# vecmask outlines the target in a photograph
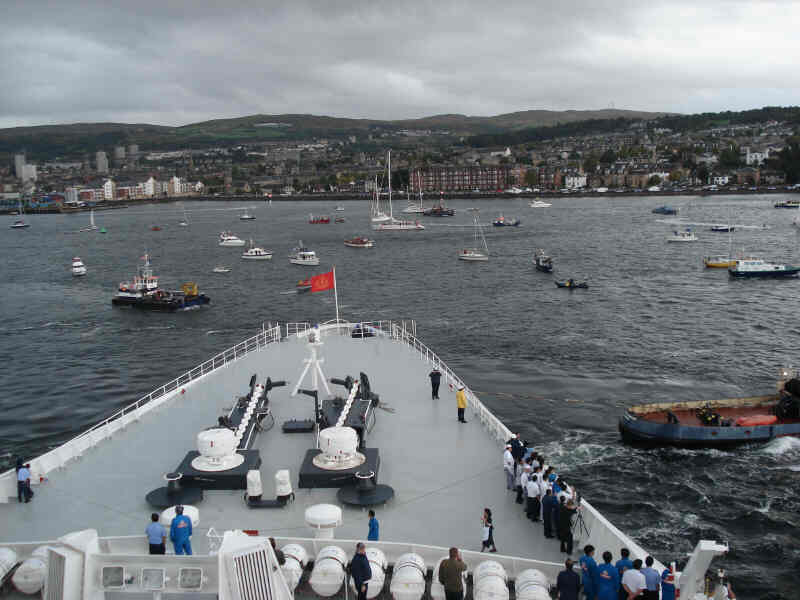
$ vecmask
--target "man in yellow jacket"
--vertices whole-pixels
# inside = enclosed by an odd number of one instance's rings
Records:
[[[465,410],[467,406],[467,401],[466,396],[463,385],[459,385],[457,390],[456,397],[458,412],[458,421],[462,423],[466,423],[467,422],[464,417],[465,415]]]

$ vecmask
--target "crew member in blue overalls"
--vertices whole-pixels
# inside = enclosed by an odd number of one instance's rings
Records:
[[[368,525],[368,532],[367,541],[379,541],[379,523],[375,516],[374,510],[369,510],[368,513],[369,518]]]
[[[595,560],[593,556],[595,548],[591,545],[584,546],[584,554],[579,560],[581,566],[583,591],[587,600],[595,600],[598,574],[598,568]]]
[[[176,514],[171,523],[170,534],[170,538],[174,546],[175,555],[192,555],[192,551],[191,547],[190,538],[192,534],[192,524],[191,519],[183,514],[183,506],[178,505],[175,509]]]
[[[617,600],[619,595],[620,579],[618,570],[611,562],[613,557],[611,552],[605,551],[602,556],[604,563],[598,567],[598,575],[596,591],[596,596],[597,600]]]

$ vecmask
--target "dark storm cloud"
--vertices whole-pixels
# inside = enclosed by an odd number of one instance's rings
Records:
[[[491,114],[536,108],[565,109],[627,108],[689,112],[797,103],[800,77],[793,63],[799,47],[793,29],[800,12],[794,3],[731,2],[697,3],[589,2],[585,3],[487,2],[362,2],[196,2],[16,3],[6,9],[0,29],[0,82],[0,126],[77,121],[131,121],[171,124],[256,113],[303,112],[353,117],[402,118],[442,113]]]

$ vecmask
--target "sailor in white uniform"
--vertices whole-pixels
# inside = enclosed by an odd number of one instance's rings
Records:
[[[510,444],[507,444],[503,455],[503,466],[506,477],[507,490],[514,490],[514,459],[511,453],[511,448]]]

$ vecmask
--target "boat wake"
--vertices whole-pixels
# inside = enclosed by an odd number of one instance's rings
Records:
[[[795,452],[800,451],[800,439],[792,437],[780,437],[769,442],[758,450],[759,453],[775,456],[779,456]]]

